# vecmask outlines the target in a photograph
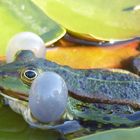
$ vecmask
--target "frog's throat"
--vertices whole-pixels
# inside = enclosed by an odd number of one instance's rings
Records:
[[[8,89],[4,89],[4,88],[0,86],[0,93],[4,94],[2,95],[7,95],[7,96],[15,98],[20,100],[27,101],[28,101],[28,95],[26,95],[22,93],[15,91],[10,90]]]
[[[140,109],[140,103],[135,102],[127,99],[116,99],[104,98],[95,96],[93,97],[81,96],[78,94],[71,92],[69,92],[69,95],[74,98],[78,100],[80,100],[84,102],[91,103],[95,103],[110,104],[115,104],[122,105],[126,105],[130,106],[135,109]]]

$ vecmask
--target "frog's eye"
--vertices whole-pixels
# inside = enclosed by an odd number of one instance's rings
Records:
[[[33,70],[26,70],[24,73],[24,77],[30,80],[33,80],[37,77],[37,73]]]
[[[21,72],[21,78],[23,82],[29,85],[31,84],[34,79],[37,79],[35,78],[39,75],[38,74],[35,70],[30,69],[32,70],[27,69],[29,70],[25,70]]]

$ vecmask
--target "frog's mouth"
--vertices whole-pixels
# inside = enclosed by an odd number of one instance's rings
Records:
[[[26,94],[15,91],[10,90],[8,89],[4,89],[4,88],[0,86],[0,93],[2,96],[6,96],[8,98],[13,97],[11,98],[15,98],[19,100],[28,101],[28,95],[26,95]]]

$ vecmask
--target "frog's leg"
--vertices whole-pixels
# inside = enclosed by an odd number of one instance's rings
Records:
[[[27,103],[25,102],[19,101],[21,100],[15,101],[8,99],[8,103],[11,109],[15,112],[19,114],[22,114],[25,109],[26,111],[27,105]]]
[[[44,129],[56,129],[62,133],[65,134],[74,133],[72,132],[78,131],[82,129],[83,129],[81,125],[80,125],[78,121],[75,120],[67,121],[62,124],[54,124],[56,123],[51,124],[47,123],[49,124],[42,123],[36,120],[32,115],[29,107],[23,112],[23,116],[26,122],[32,127],[34,127]]]
[[[1,100],[2,104],[6,106],[9,106],[9,100],[7,98],[3,97]]]

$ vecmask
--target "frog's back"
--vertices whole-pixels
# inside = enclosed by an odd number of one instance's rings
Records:
[[[106,69],[95,69],[85,70],[81,69],[81,70],[71,68],[66,66],[62,66],[52,62],[46,61],[46,69],[52,71],[54,71],[62,76],[66,82],[69,90],[69,91],[74,94],[70,94],[76,97],[85,101],[89,101],[93,99],[93,103],[97,98],[97,102],[101,102],[99,100],[113,101],[119,100],[123,102],[122,100],[125,100],[125,102],[130,101],[133,105],[133,102],[140,103],[140,77],[137,75],[124,70]]]

